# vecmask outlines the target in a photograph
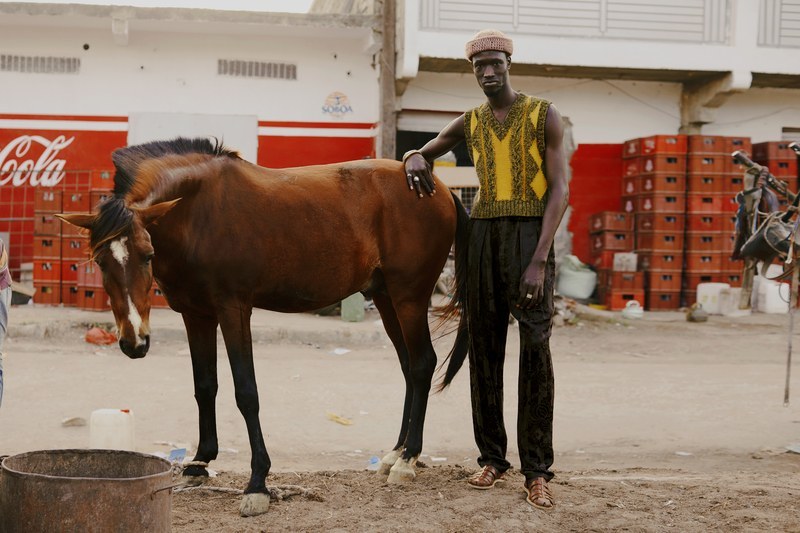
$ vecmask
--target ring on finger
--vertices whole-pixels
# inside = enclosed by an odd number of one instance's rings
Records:
[[[528,299],[532,299],[533,297],[534,296],[530,293],[526,294],[525,298]]]
[[[415,182],[419,182],[420,180],[420,178],[416,176],[414,178],[413,176],[413,181]]]

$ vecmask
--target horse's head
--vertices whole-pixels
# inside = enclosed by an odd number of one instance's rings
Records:
[[[159,203],[145,208],[135,208],[124,206],[120,200],[109,200],[107,209],[102,204],[98,213],[88,214],[62,214],[56,215],[66,222],[88,230],[93,258],[102,271],[104,288],[108,294],[118,330],[120,348],[129,358],[143,358],[149,349],[149,328],[150,292],[153,282],[152,260],[155,254],[147,227],[173,207],[178,200]]]

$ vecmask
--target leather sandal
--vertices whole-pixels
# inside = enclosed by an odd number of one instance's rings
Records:
[[[544,477],[538,477],[525,481],[524,488],[527,495],[526,499],[527,503],[536,508],[546,510],[551,510],[554,505],[554,500],[547,482]]]
[[[467,482],[470,487],[481,490],[484,490],[492,488],[499,482],[506,481],[502,478],[504,474],[500,472],[494,467],[490,465],[485,465],[481,471],[477,473],[471,478]]]

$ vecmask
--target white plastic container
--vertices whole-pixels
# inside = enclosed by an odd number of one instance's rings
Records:
[[[90,449],[107,449],[135,451],[135,425],[133,412],[126,409],[99,409],[92,412],[90,419]]]
[[[590,297],[594,291],[597,280],[597,273],[584,264],[575,255],[566,255],[563,260],[558,272],[556,287],[558,293],[569,298],[580,299],[586,299]]]
[[[696,291],[697,296],[696,301],[701,304],[703,308],[707,313],[715,315],[722,314],[720,303],[720,295],[721,291],[730,289],[730,285],[726,283],[709,282],[705,283],[698,283]]]
[[[759,312],[777,314],[788,313],[789,309],[790,287],[789,283],[780,283],[763,278],[759,282],[758,286],[757,309]]]
[[[349,296],[341,301],[341,312],[340,312],[342,320],[350,322],[360,322],[364,320],[365,316],[365,298],[361,293],[357,292]]]

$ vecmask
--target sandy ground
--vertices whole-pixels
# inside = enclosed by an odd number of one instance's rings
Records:
[[[583,317],[574,325],[555,328],[552,342],[557,386],[555,421],[555,510],[545,513],[526,506],[519,473],[489,492],[469,489],[463,480],[477,469],[470,416],[467,372],[462,371],[449,390],[430,399],[419,478],[408,486],[389,485],[368,468],[373,457],[379,457],[394,444],[399,426],[403,388],[399,365],[373,312],[360,324],[345,323],[336,318],[259,312],[254,316],[255,360],[261,400],[261,419],[273,466],[268,485],[299,485],[313,490],[314,499],[297,496],[274,503],[266,515],[247,519],[238,517],[238,496],[198,489],[173,495],[173,531],[504,531],[552,529],[558,531],[800,531],[800,456],[786,448],[800,443],[800,371],[794,368],[792,403],[783,407],[787,338],[786,315],[758,315],[736,318],[713,317],[707,324],[689,324],[680,313],[648,313],[641,322]],[[168,452],[172,447],[196,447],[197,423],[188,350],[177,315],[167,310],[154,310],[152,351],[144,360],[130,361],[115,347],[100,347],[83,342],[84,329],[92,322],[111,322],[111,314],[26,306],[12,309],[10,335],[6,347],[6,391],[0,414],[0,456],[38,449],[88,447],[89,427],[61,427],[65,417],[88,417],[93,409],[108,407],[132,408],[136,421],[136,449],[142,452]],[[229,367],[221,360],[217,407],[221,454],[211,467],[218,475],[209,484],[242,489],[245,485],[250,460],[244,423],[235,406]],[[506,415],[512,464],[518,465],[515,442],[517,351],[516,328],[512,326],[506,366]],[[352,426],[335,423],[329,414],[351,419]],[[450,338],[436,343],[441,356],[448,350]]]

